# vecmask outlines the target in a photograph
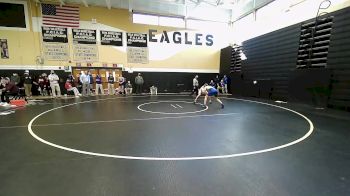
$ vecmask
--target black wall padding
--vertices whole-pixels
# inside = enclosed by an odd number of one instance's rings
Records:
[[[240,73],[242,72],[234,72],[230,74],[231,79],[230,92],[231,93],[236,96],[242,96],[244,93],[244,79],[242,74]]]
[[[225,75],[229,75],[230,71],[231,55],[232,51],[232,47],[230,46],[227,47],[222,49],[221,48],[220,57],[220,74]]]
[[[304,73],[296,71],[296,65],[301,24],[313,21],[312,19],[248,40],[243,43],[243,51],[248,59],[243,61],[240,75],[232,75],[232,90],[240,95],[249,96],[262,96],[261,89],[268,90],[271,86],[271,98],[276,99],[313,103],[317,105],[319,100],[315,100],[308,91],[313,80],[315,85],[321,80],[326,89],[328,80],[327,102],[328,106],[341,107],[350,108],[350,8],[348,7],[321,17],[326,17],[329,15],[334,16],[331,33],[330,46],[328,52],[327,69],[323,68],[315,68],[318,69],[325,69],[326,75],[319,73],[319,77],[325,77],[318,80],[315,77],[316,70],[307,71]],[[258,81],[257,85],[253,85],[254,80]],[[325,104],[323,99],[320,104]],[[221,56],[226,58],[226,54]],[[267,92],[263,92],[264,97]],[[300,95],[296,94],[300,91]]]
[[[327,105],[328,98],[330,94],[330,84],[331,70],[323,68],[322,69],[316,68],[311,69],[297,69],[291,72],[290,76],[289,91],[289,101],[307,103],[319,107],[326,107]]]
[[[343,107],[350,108],[350,8],[346,8],[338,11],[334,14],[334,20],[328,57],[328,67],[333,70],[331,88],[331,93],[329,97],[328,105],[334,107]]]
[[[288,96],[289,73],[293,68],[295,70],[300,30],[300,24],[292,26],[275,31],[243,42],[243,51],[247,58],[242,64],[242,72],[244,76],[245,84],[245,90],[244,95],[249,96],[266,97],[286,100]],[[254,80],[258,81],[256,85],[252,84]]]
[[[179,73],[173,72],[175,73],[163,72],[141,72],[145,82],[143,88],[144,92],[149,92],[149,88],[153,85],[157,87],[159,92],[171,93],[188,92],[192,91],[192,82],[195,75],[199,76],[198,80],[200,85],[207,83],[217,75],[213,73],[198,73],[200,74],[192,73]],[[134,81],[138,73],[136,72],[133,73],[123,72],[123,76],[128,80],[130,80],[133,85]]]

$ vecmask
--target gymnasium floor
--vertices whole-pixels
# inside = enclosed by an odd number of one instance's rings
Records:
[[[350,114],[346,112],[328,109],[318,110],[310,106],[298,104],[281,104],[266,100],[240,99],[232,97],[221,97],[226,107],[221,110],[219,104],[214,101],[208,108],[202,108],[200,104],[193,104],[193,97],[186,95],[164,95],[158,96],[112,97],[106,96],[78,99],[44,100],[16,111],[9,115],[1,116],[0,136],[0,195],[50,196],[107,195],[147,195],[154,196],[177,195],[181,196],[194,195],[223,195],[234,196],[238,195],[295,196],[350,195],[350,134],[349,130]]]

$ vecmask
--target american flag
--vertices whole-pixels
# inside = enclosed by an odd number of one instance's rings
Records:
[[[75,28],[79,27],[79,7],[75,6],[63,6],[48,4],[41,4],[42,8],[42,17],[43,25],[55,26],[66,27],[71,27]]]

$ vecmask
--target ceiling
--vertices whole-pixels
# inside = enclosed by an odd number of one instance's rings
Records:
[[[255,9],[274,0],[34,0],[37,2],[42,2],[64,4],[80,4],[86,6],[98,6],[107,7],[108,9],[117,8],[127,9],[131,11],[163,15],[178,16],[197,19],[206,20],[226,22],[232,21],[241,16],[251,12]]]

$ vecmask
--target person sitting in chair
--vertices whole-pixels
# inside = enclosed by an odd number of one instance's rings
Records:
[[[131,82],[129,80],[125,87],[125,92],[127,95],[131,95],[132,93],[132,88],[133,90]]]
[[[65,88],[67,91],[68,92],[73,91],[75,96],[75,97],[79,97],[81,95],[76,87],[72,87],[72,85],[70,79],[67,79],[67,80],[65,84]]]
[[[14,82],[10,82],[10,79],[8,78],[6,78],[5,85],[6,83],[5,90],[2,92],[1,97],[1,102],[5,102],[8,103],[10,102],[9,97],[11,96],[15,96],[17,95],[19,90],[17,86],[16,86]]]

